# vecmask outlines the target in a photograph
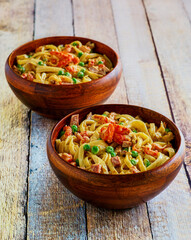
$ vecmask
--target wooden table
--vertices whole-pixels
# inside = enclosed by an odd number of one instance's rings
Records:
[[[1,0],[0,5],[0,83],[0,216],[0,240],[19,239],[44,239],[48,240],[57,239],[114,239],[125,240],[152,239],[191,240],[191,90],[191,0],[72,0],[23,0]],[[6,82],[4,74],[4,64],[9,53],[18,46],[30,40],[53,35],[72,35],[89,37],[103,42],[109,45],[119,52],[123,66],[123,75],[117,88],[106,103],[127,103],[144,106],[160,112],[174,120],[181,129],[186,139],[187,152],[184,165],[173,183],[163,192],[152,200],[135,208],[121,211],[112,211],[97,208],[77,198],[61,185],[50,168],[46,153],[46,138],[56,121],[44,118],[29,110],[13,95]]]

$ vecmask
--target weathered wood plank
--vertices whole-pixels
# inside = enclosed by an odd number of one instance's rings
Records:
[[[86,239],[86,231],[85,208],[84,202],[80,200],[64,188],[55,176],[49,164],[46,154],[46,143],[47,137],[51,130],[55,122],[45,118],[43,118],[32,112],[31,143],[29,174],[29,189],[28,220],[28,239],[44,239],[48,240],[53,239]],[[36,0],[36,20],[34,32],[35,33],[34,37],[37,38],[55,35],[73,35],[71,0],[44,1]]]
[[[170,112],[168,102],[165,93],[163,82],[154,49],[153,44],[148,25],[142,1],[120,1],[120,5],[116,3],[116,1],[112,0],[115,19],[123,67],[126,83],[129,88],[127,89],[130,102],[152,108],[170,117]],[[189,187],[184,169],[182,169],[178,176],[169,188],[152,200],[147,203],[151,226],[152,234],[154,239],[189,239],[188,234],[190,230],[190,213],[191,207]],[[160,11],[161,7],[161,1],[158,1],[158,6],[154,9],[158,15],[158,21],[161,22],[161,16],[164,17]],[[164,39],[168,36],[168,32],[158,34],[159,39]],[[166,20],[161,23],[161,29],[163,29],[163,25],[168,25],[168,21]],[[165,6],[167,15],[169,7]],[[167,49],[171,42],[165,44]],[[154,17],[154,14],[151,14],[151,22]],[[173,3],[170,9],[174,10]],[[151,10],[153,10],[153,6],[152,4]]]
[[[28,145],[29,127],[28,110],[14,95],[9,88],[4,75],[4,66],[6,59],[11,51],[26,41],[30,40],[32,36],[32,30],[31,26],[33,22],[33,1],[27,0],[23,5],[23,2],[19,0],[13,1],[0,1],[0,53],[1,51],[0,64],[1,68],[0,75],[0,132],[0,191],[1,195],[0,200],[0,239],[4,240],[11,239],[21,240],[25,238],[26,230],[26,217],[27,187],[28,159]]]
[[[191,129],[191,125],[189,121],[191,116],[190,97],[191,84],[190,83],[190,68],[191,60],[190,56],[191,48],[191,40],[190,25],[181,1],[177,0],[167,0],[162,3],[156,0],[152,1],[146,0],[144,2],[157,50],[163,72],[166,85],[172,107],[175,120],[183,132],[186,139],[187,151],[185,162],[188,171],[190,174],[190,155],[191,157],[190,146],[191,139],[189,133]],[[180,173],[168,190],[162,193],[158,199],[156,198],[149,202],[149,213],[154,239],[190,239],[191,219],[191,213],[190,188],[185,173],[184,168],[183,167]],[[165,213],[162,205],[165,206]]]
[[[147,213],[146,206],[145,204],[131,210],[121,211],[110,211],[96,208],[89,204],[87,204],[87,221],[88,239],[134,239],[152,239],[150,229]],[[118,51],[117,39],[116,36],[112,10],[110,0],[101,1],[91,0],[93,1],[84,0],[80,1],[74,0],[74,20],[75,34],[84,36],[99,40],[109,45]],[[124,77],[122,76],[118,87],[110,98],[107,102],[110,103],[126,103],[127,101],[125,86],[124,81]]]
[[[46,154],[46,140],[55,122],[41,117],[33,112],[32,117],[31,142],[30,160],[29,171],[30,169],[29,180],[29,198],[28,221],[28,239],[44,239],[48,240],[53,239],[85,239],[86,235],[85,210],[84,203],[72,194],[60,183],[51,169]]]

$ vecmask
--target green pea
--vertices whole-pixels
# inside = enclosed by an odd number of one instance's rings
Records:
[[[77,125],[72,125],[71,127],[72,129],[73,134],[74,133],[78,131],[78,129]]]
[[[131,130],[136,133],[138,132],[135,130]]]
[[[98,140],[103,140],[100,138],[98,138]]]
[[[124,123],[122,122],[120,122],[119,125],[124,125]]]
[[[83,147],[83,148],[85,151],[89,151],[91,147],[90,146],[89,144],[85,144]]]
[[[115,157],[116,155],[116,153],[114,151],[110,153],[111,155],[111,157]]]
[[[80,73],[79,71],[77,75],[79,78],[83,78],[84,77],[84,73],[80,71]]]
[[[76,78],[72,78],[74,84],[78,83],[77,82],[77,79]]]
[[[58,73],[58,75],[64,75],[64,71],[62,70],[61,69]]]
[[[84,62],[79,62],[79,64],[77,65],[84,66]]]
[[[65,133],[66,132],[62,130],[59,135],[60,137],[64,135]]]
[[[83,67],[80,71],[80,72],[85,73],[85,69]]]
[[[106,152],[109,153],[114,152],[114,148],[111,146],[107,146],[106,148]]]
[[[66,72],[62,75],[69,77],[72,75],[68,72]]]
[[[76,159],[76,165],[79,166],[79,159]]]
[[[97,154],[99,151],[99,147],[97,146],[93,146],[91,149],[91,151],[93,154]]]
[[[18,63],[17,67],[21,73],[24,73],[25,72],[25,68],[19,64]]]
[[[138,161],[137,161],[133,159],[130,160],[131,164],[135,166],[136,165]]]
[[[28,55],[28,58],[31,58],[32,56],[33,55]]]
[[[74,46],[78,46],[78,43],[74,42],[71,44]]]
[[[99,66],[99,64],[103,64],[103,61],[99,61],[98,64]]]
[[[84,54],[81,52],[80,52],[78,53],[78,57],[80,57]]]
[[[147,168],[151,163],[148,159],[144,159],[144,164]]]
[[[39,60],[38,65],[43,66],[44,65],[42,61],[40,61]]]
[[[136,151],[132,151],[132,157],[136,157],[135,158],[138,156],[138,152]]]
[[[123,150],[128,152],[129,150],[129,148],[124,148]]]
[[[172,131],[170,130],[172,129],[167,128],[165,128],[165,130],[167,133]]]

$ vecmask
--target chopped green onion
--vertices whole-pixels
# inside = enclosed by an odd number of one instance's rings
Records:
[[[80,57],[84,54],[81,52],[80,52],[78,53],[78,57]]]
[[[151,163],[148,159],[144,159],[144,164],[147,168]]]
[[[137,133],[137,131],[135,130],[131,130],[135,133]]]
[[[62,70],[61,69],[58,73],[58,75],[64,75],[64,71]]]
[[[77,79],[76,78],[72,78],[74,84],[78,83],[77,82]]]
[[[77,65],[84,66],[84,62],[79,62],[79,64]]]
[[[132,151],[132,157],[137,157],[138,156],[138,152],[136,151]]]
[[[111,146],[107,146],[106,148],[106,152],[109,153],[114,152],[114,148]]]
[[[79,166],[79,159],[76,159],[76,165]]]
[[[135,166],[136,165],[138,161],[137,161],[133,159],[130,160],[131,164]]]
[[[93,146],[91,149],[91,151],[93,154],[97,154],[99,151],[99,147],[97,146]]]
[[[99,61],[98,64],[99,66],[99,64],[103,64],[103,61]]]
[[[72,129],[73,134],[74,133],[78,131],[78,129],[77,125],[72,125],[71,127]]]
[[[89,144],[85,144],[83,147],[83,148],[85,151],[89,151],[91,148]]]
[[[124,123],[122,122],[120,122],[119,125],[124,125]]]
[[[107,115],[106,114],[102,114],[102,116],[106,116],[107,118]]]

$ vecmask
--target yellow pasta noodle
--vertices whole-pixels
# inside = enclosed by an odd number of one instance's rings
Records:
[[[126,114],[119,114],[112,112],[104,112],[103,115],[90,113],[79,125],[79,115],[73,115],[71,118],[70,126],[64,126],[55,144],[56,149],[62,159],[80,168],[97,173],[110,174],[129,174],[143,172],[158,167],[174,156],[175,150],[170,142],[174,137],[174,136],[170,129],[166,127],[166,124],[162,121],[159,127],[154,123],[146,123],[138,117],[134,118],[133,116]]]
[[[93,52],[94,47],[94,43],[89,42],[84,45],[79,41],[75,41],[68,44],[56,46],[52,44],[41,46],[36,49],[35,52],[31,52],[26,54],[18,55],[16,59],[17,61],[17,65],[14,65],[13,70],[23,78],[28,80],[44,84],[64,85],[65,84],[75,84],[88,82],[102,77],[108,73],[113,69],[113,65],[109,58],[105,55]]]

